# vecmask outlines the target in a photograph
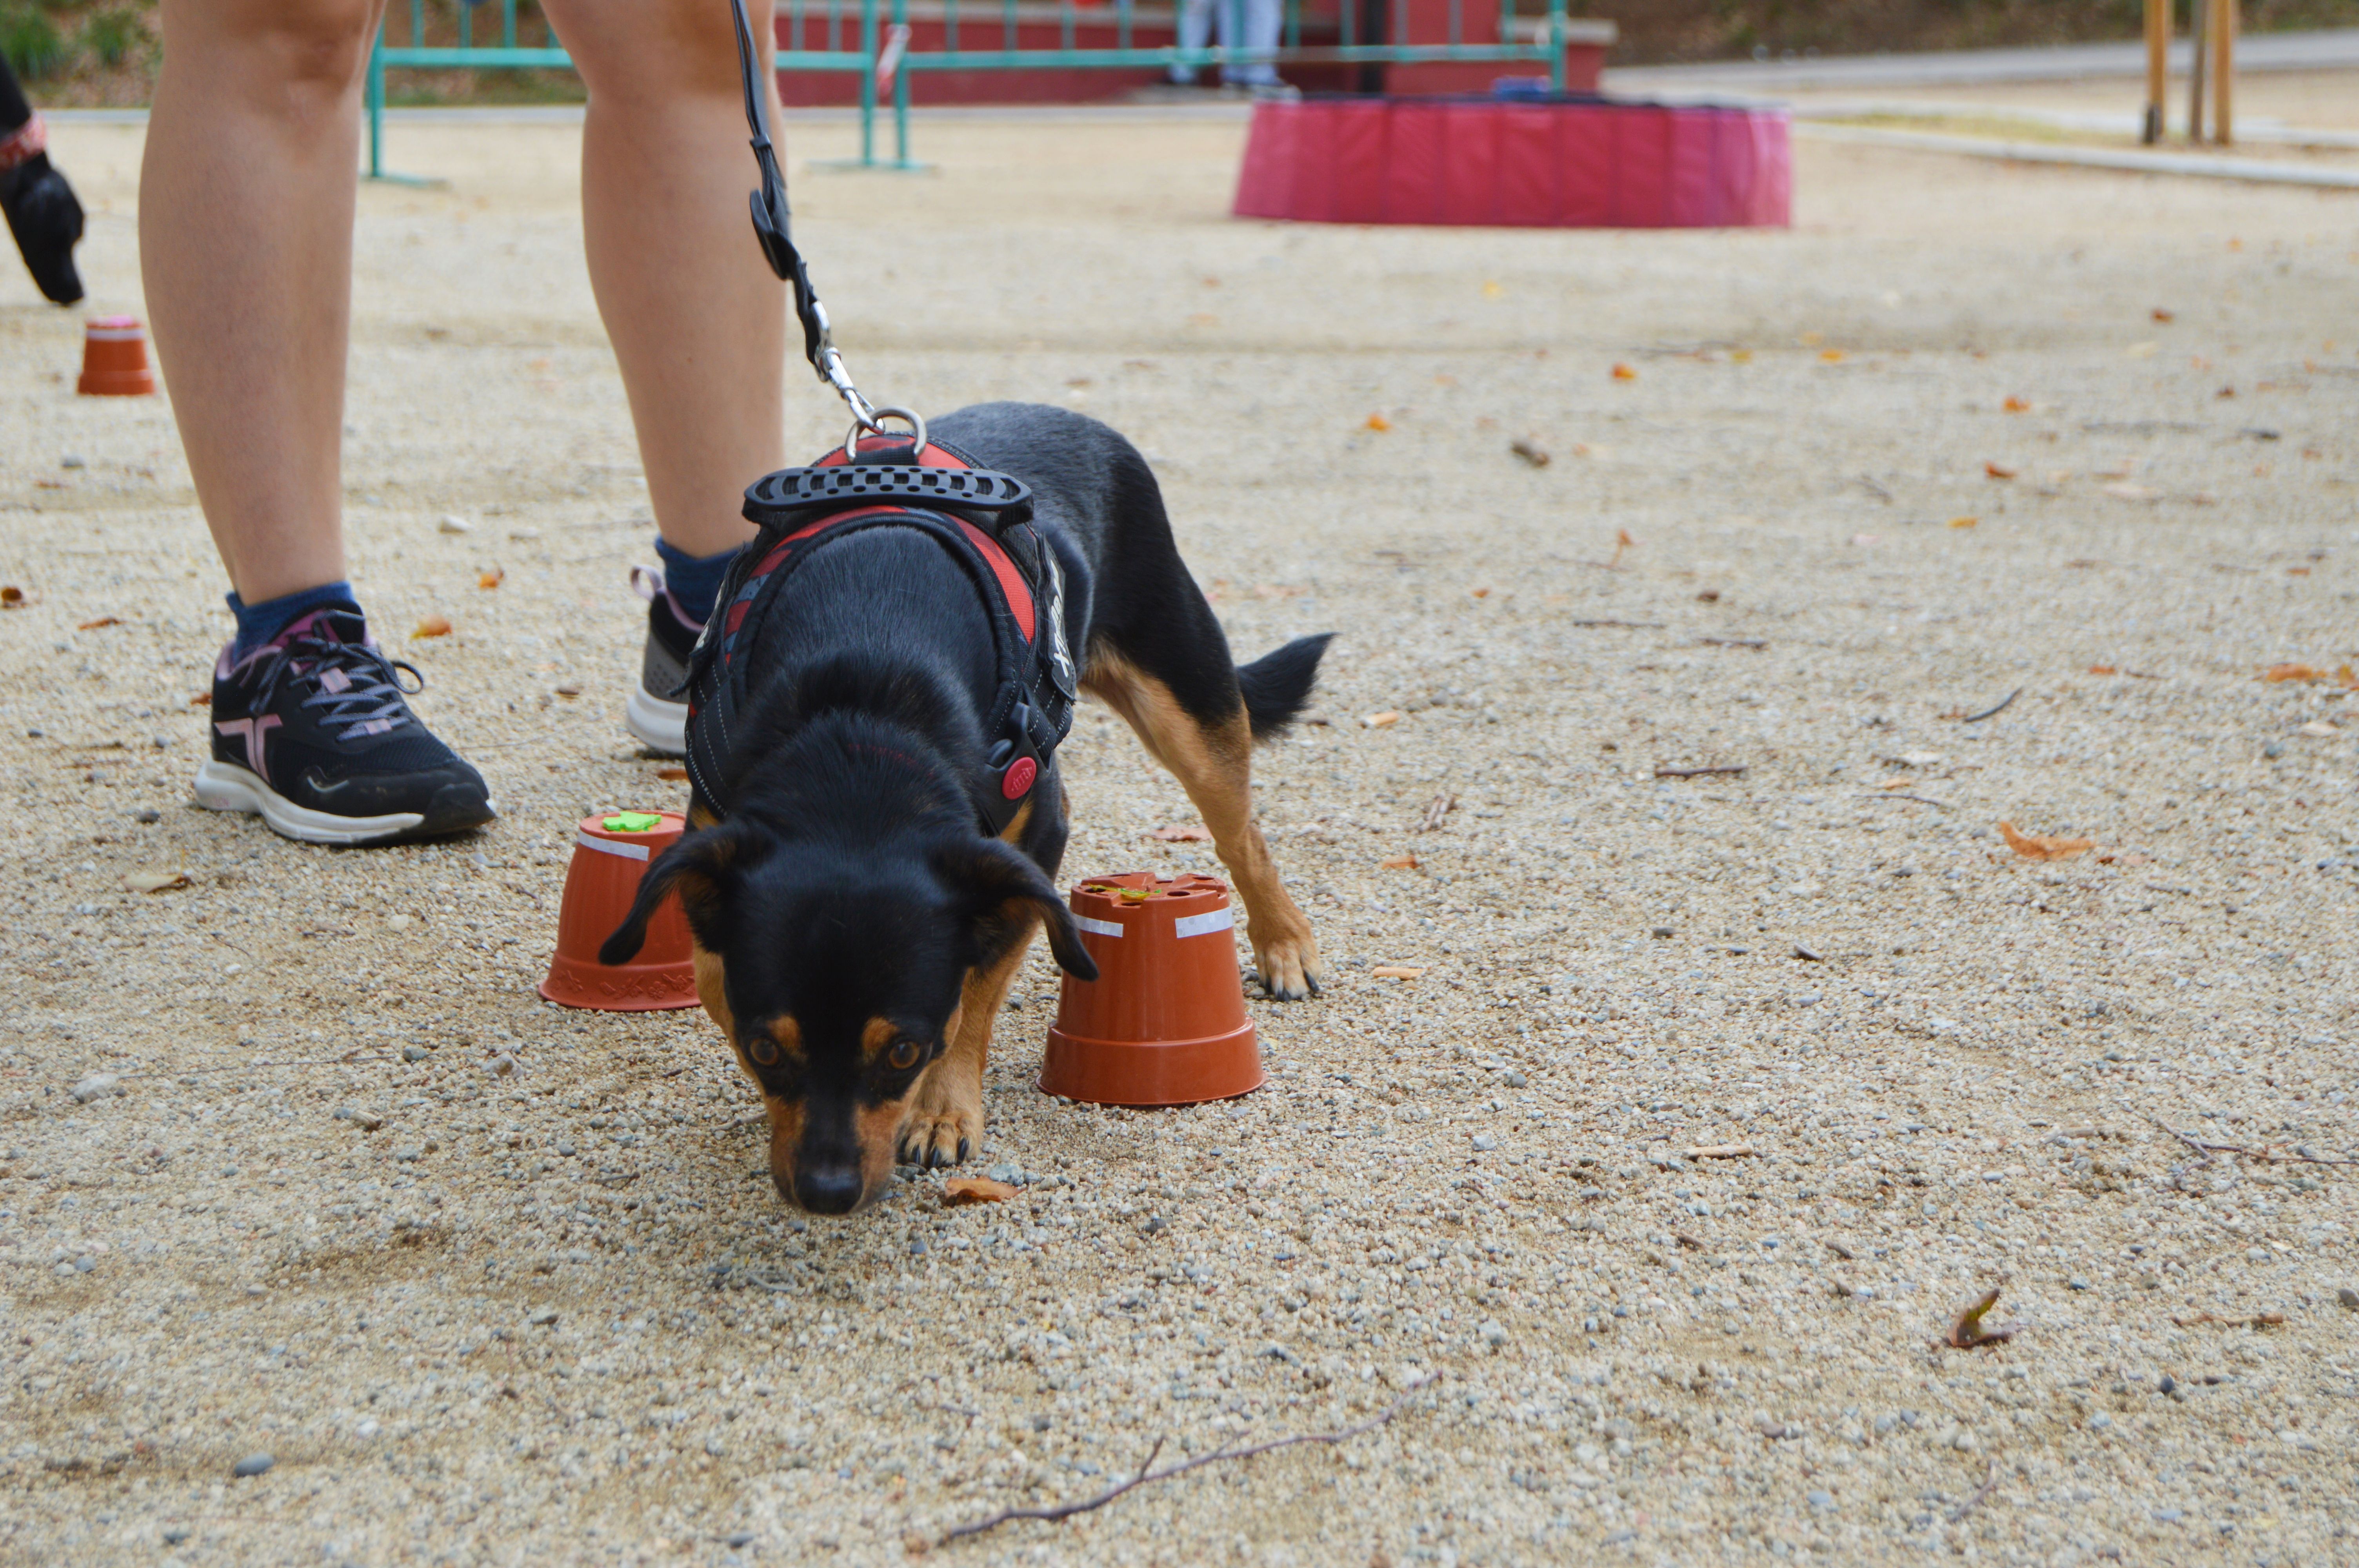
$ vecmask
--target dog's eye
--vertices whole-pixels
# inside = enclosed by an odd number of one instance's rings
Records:
[[[768,1038],[756,1037],[747,1047],[748,1054],[756,1064],[765,1066],[776,1065],[780,1052],[776,1043]]]
[[[896,1071],[908,1071],[916,1065],[921,1054],[921,1048],[919,1043],[906,1036],[895,1041],[888,1054],[889,1064]]]

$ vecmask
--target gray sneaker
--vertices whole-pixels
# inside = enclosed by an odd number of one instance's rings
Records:
[[[639,683],[626,699],[625,728],[650,751],[668,756],[684,756],[687,708],[683,697],[690,654],[701,632],[701,623],[690,620],[665,587],[660,571],[643,567],[633,568],[633,582],[648,600],[648,622]]]

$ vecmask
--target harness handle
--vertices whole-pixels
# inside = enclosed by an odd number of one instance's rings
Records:
[[[821,380],[830,385],[844,402],[856,421],[854,430],[880,430],[879,413],[856,387],[832,339],[832,325],[811,281],[806,262],[791,240],[786,188],[770,137],[766,95],[762,87],[758,53],[744,0],[731,0],[750,143],[759,171],[759,187],[749,195],[752,221],[765,260],[777,276],[790,286],[794,308],[803,333],[805,356]]]

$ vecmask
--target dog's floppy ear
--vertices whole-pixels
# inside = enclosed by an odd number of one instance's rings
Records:
[[[1097,967],[1082,946],[1070,910],[1036,862],[998,838],[975,838],[942,847],[934,856],[936,871],[961,901],[979,943],[988,944],[995,925],[1011,924],[1027,914],[1037,914],[1044,924],[1050,950],[1060,967],[1077,979],[1094,981],[1098,977]]]
[[[600,963],[612,966],[626,963],[642,950],[648,922],[665,897],[677,890],[689,922],[701,939],[715,931],[734,888],[736,878],[758,850],[758,834],[742,819],[734,819],[708,828],[688,832],[647,867],[629,913],[600,948]]]

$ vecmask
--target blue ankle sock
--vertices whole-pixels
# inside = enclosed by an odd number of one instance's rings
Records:
[[[705,557],[693,557],[658,537],[654,546],[664,568],[666,588],[686,615],[700,624],[709,618],[721,585],[738,552],[737,546]]]
[[[268,642],[299,617],[322,608],[336,607],[360,612],[350,583],[340,580],[289,593],[256,605],[246,605],[234,591],[227,595],[227,602],[236,619],[237,628],[233,645],[233,660],[244,657]]]

